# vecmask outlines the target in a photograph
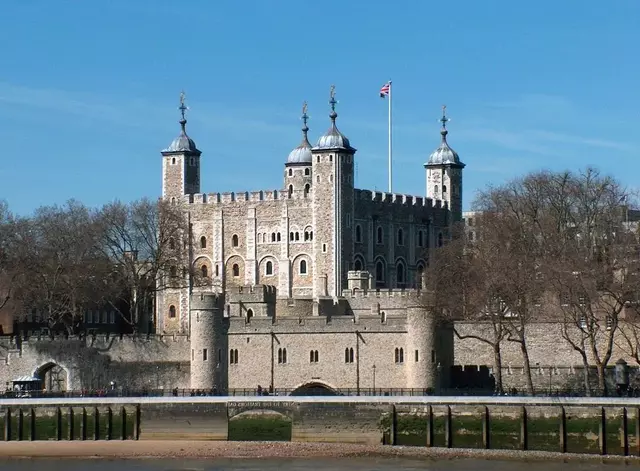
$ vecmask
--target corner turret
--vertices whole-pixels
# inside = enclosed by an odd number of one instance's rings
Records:
[[[163,157],[163,182],[162,193],[164,199],[180,200],[183,195],[200,193],[200,161],[201,151],[197,149],[195,142],[187,135],[185,114],[188,109],[185,105],[185,96],[183,91],[180,97],[180,104],[179,109],[181,113],[181,119],[179,123],[181,127],[181,132],[172,142],[169,146],[161,152]]]
[[[190,344],[191,348],[190,357],[190,379],[191,389],[216,390],[217,393],[226,393],[228,387],[227,360],[228,344],[227,327],[224,317],[223,311],[219,306],[219,299],[217,295],[203,293],[190,296]]]
[[[431,154],[428,160],[424,165],[426,172],[426,197],[435,200],[441,200],[447,204],[452,216],[451,222],[462,221],[462,171],[465,166],[460,160],[459,156],[449,145],[447,141],[448,130],[446,128],[446,123],[450,120],[446,115],[446,106],[442,106],[442,117],[440,121],[442,125],[440,146]]]

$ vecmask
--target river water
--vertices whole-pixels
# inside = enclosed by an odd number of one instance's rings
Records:
[[[517,471],[526,466],[527,471],[598,471],[622,469],[624,465],[590,463],[530,462],[462,459],[458,460],[425,460],[348,458],[348,459],[258,459],[174,460],[115,460],[97,459],[89,460],[79,459],[75,460],[53,459],[0,460],[0,470],[5,471],[88,471],[261,471],[388,471],[405,470],[438,471]]]

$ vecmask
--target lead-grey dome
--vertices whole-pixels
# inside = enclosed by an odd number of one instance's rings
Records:
[[[341,133],[338,129],[335,123],[335,118],[332,118],[332,124],[325,134],[320,137],[317,142],[315,149],[327,149],[338,148],[351,149],[350,143],[348,138]]]
[[[182,152],[197,153],[201,152],[197,148],[195,143],[186,133],[186,120],[184,119],[180,121],[181,127],[181,132],[172,142],[169,147],[161,152]]]
[[[446,137],[448,131],[442,129],[441,133],[442,137],[441,145],[433,152],[432,152],[426,165],[441,165],[450,164],[459,165],[461,164],[458,153],[451,148],[448,143]]]
[[[312,164],[311,144],[305,139],[300,145],[291,151],[286,162],[292,164],[303,163],[307,163]]]
[[[441,135],[441,142],[439,147],[433,152],[431,154],[425,166],[440,165],[454,165],[464,167],[465,165],[460,160],[458,153],[453,150],[449,145],[446,138],[448,132],[446,128],[446,124],[449,120],[445,114],[446,106],[443,106],[443,114],[440,120],[442,124]]]
[[[314,150],[339,148],[354,151],[350,144],[349,139],[338,130],[336,123],[337,114],[335,110],[335,106],[337,102],[335,99],[335,87],[331,86],[331,98],[329,102],[331,109],[330,117],[331,121],[331,127],[327,130],[325,134],[320,137],[317,142]]]
[[[312,160],[311,145],[308,139],[308,133],[309,129],[307,125],[308,117],[307,112],[307,104],[306,101],[303,105],[303,113],[301,118],[303,122],[302,132],[303,134],[301,144],[291,151],[287,159],[287,164],[311,164]]]

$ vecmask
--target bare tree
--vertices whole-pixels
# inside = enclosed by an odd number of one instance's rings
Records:
[[[547,217],[557,229],[555,237],[546,239],[542,262],[545,280],[553,301],[550,306],[560,313],[563,337],[582,359],[585,372],[584,382],[587,394],[592,394],[588,374],[590,364],[594,364],[597,372],[600,393],[606,393],[606,368],[611,360],[615,340],[625,306],[633,297],[639,288],[637,260],[639,247],[637,237],[626,228],[621,217],[621,204],[630,197],[617,181],[589,168],[578,174],[565,173],[551,178],[548,188],[549,202]]]
[[[534,388],[527,339],[527,326],[541,317],[541,302],[544,292],[540,269],[541,255],[545,246],[544,239],[550,236],[548,222],[543,216],[546,208],[545,189],[550,177],[549,173],[540,173],[513,180],[500,187],[495,188],[491,187],[479,194],[474,204],[474,209],[482,214],[477,220],[483,230],[484,246],[481,250],[495,250],[501,253],[501,260],[495,267],[501,267],[501,272],[493,274],[499,281],[502,300],[508,311],[504,321],[507,325],[509,333],[507,340],[518,344],[521,352],[528,394],[534,394]]]
[[[452,241],[437,249],[430,259],[430,265],[427,271],[427,283],[426,290],[427,302],[443,321],[452,324],[454,333],[459,340],[474,339],[489,346],[493,353],[493,366],[495,382],[495,392],[499,393],[503,392],[501,347],[508,334],[508,326],[505,320],[508,310],[502,299],[502,289],[500,276],[503,259],[500,249],[496,252],[493,240],[484,236],[481,224],[475,227],[478,235],[472,243],[465,237],[463,232],[454,229],[455,236]],[[472,332],[466,331],[460,332],[458,323],[462,321],[466,324],[475,323]]]
[[[102,292],[105,302],[109,303],[135,331],[144,328],[144,314],[150,311],[157,293],[170,288],[185,288],[205,283],[199,273],[193,269],[191,261],[191,233],[187,213],[181,205],[175,205],[163,200],[155,201],[144,199],[128,204],[117,202],[107,205],[101,211],[100,217],[102,226],[100,245],[101,250],[110,261],[112,269]]]
[[[19,282],[15,289],[24,309],[42,314],[50,329],[62,329],[71,334],[80,328],[85,310],[96,298],[94,282],[96,269],[103,264],[101,254],[96,251],[96,224],[95,215],[81,203],[71,200],[62,207],[56,206],[38,208],[32,218],[19,219],[14,225],[18,261],[21,267],[18,277]]]
[[[16,267],[15,258],[15,234],[12,227],[13,219],[6,201],[0,201],[0,311],[6,306],[11,298],[13,285],[15,278],[15,271]]]

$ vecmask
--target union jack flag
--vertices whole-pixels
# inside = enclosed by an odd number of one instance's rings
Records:
[[[380,90],[380,97],[383,98],[390,95],[390,82],[387,82]]]

